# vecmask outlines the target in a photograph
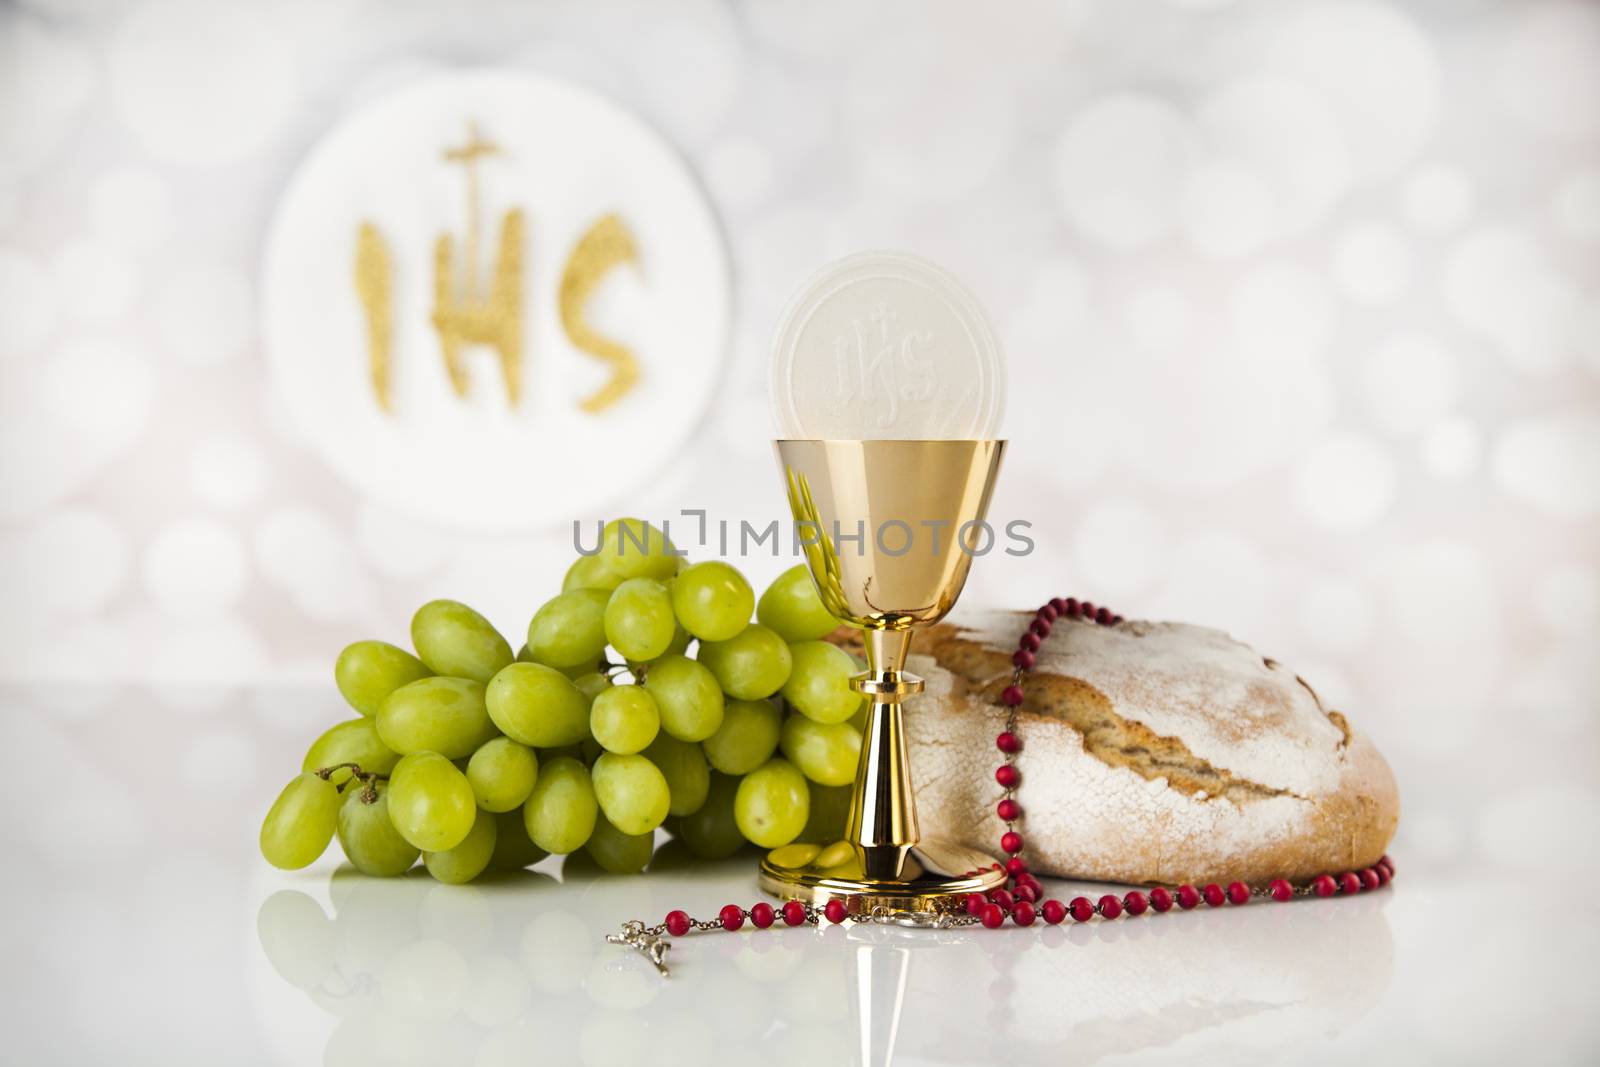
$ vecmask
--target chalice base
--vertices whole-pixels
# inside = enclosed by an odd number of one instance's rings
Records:
[[[907,849],[899,878],[875,878],[864,874],[859,856],[831,868],[802,867],[791,869],[779,867],[763,858],[758,883],[764,891],[782,899],[797,899],[820,907],[830,899],[843,899],[851,915],[867,914],[877,907],[914,911],[954,911],[960,907],[964,896],[972,892],[987,893],[1004,885],[1007,878],[1002,866],[993,858],[980,851],[949,842],[923,841]]]

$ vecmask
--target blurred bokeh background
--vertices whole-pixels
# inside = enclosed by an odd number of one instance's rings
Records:
[[[280,770],[255,766],[256,734],[313,735],[330,712],[332,657],[350,639],[404,639],[413,607],[436,595],[468,600],[515,636],[571,559],[571,514],[511,534],[433,527],[364,496],[311,451],[275,393],[259,341],[259,266],[277,198],[311,147],[357,108],[430,73],[491,67],[538,72],[592,88],[635,112],[673,144],[702,182],[726,234],[734,291],[730,345],[701,427],[657,478],[597,466],[616,513],[766,521],[781,509],[765,390],[769,334],[789,293],[823,262],[863,247],[906,247],[947,265],[980,295],[1010,356],[1009,458],[993,513],[1034,523],[1035,554],[980,563],[965,601],[1021,607],[1073,592],[1135,616],[1177,617],[1222,627],[1292,665],[1375,739],[1399,769],[1408,852],[1445,865],[1485,856],[1557,867],[1592,864],[1594,848],[1539,813],[1596,822],[1600,791],[1600,6],[1573,0],[1352,2],[719,3],[17,0],[0,10],[0,677],[29,693],[3,726],[7,749],[71,755],[80,724],[118,716],[132,693],[143,714],[188,716],[191,750],[174,756],[195,784],[269,796]],[[242,697],[262,686],[320,686],[321,698]],[[789,563],[764,556],[746,561],[757,583]],[[554,453],[527,464],[584,463]]]

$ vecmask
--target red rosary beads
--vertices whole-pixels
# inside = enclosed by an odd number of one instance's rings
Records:
[[[1256,898],[1285,902],[1298,897],[1352,895],[1386,886],[1394,876],[1394,865],[1387,855],[1363,870],[1321,875],[1298,887],[1281,877],[1260,888],[1243,883],[1161,886],[1122,895],[1104,894],[1096,902],[1080,895],[1066,903],[1048,898],[1022,858],[1025,842],[1015,825],[1024,813],[1015,793],[1023,780],[1015,758],[1024,748],[1016,728],[1016,714],[1025,697],[1023,681],[1036,662],[1035,655],[1056,624],[1068,620],[1104,626],[1118,626],[1124,618],[1104,607],[1071,597],[1054,598],[1039,608],[1012,653],[1013,677],[999,697],[1008,712],[1005,726],[994,742],[1004,757],[994,776],[1003,793],[994,810],[1006,828],[998,841],[1005,859],[1006,887],[964,897],[962,913],[899,912],[882,908],[853,916],[843,898],[830,899],[822,908],[792,899],[777,909],[763,901],[747,909],[731,904],[722,907],[716,920],[696,920],[680,909],[668,913],[663,922],[649,928],[636,920],[624,924],[624,933],[607,939],[640,948],[665,975],[663,932],[677,938],[696,930],[740,930],[746,920],[759,929],[771,928],[779,919],[788,927],[859,921],[942,928],[980,924],[989,929],[1001,928],[1007,919],[1025,928],[1041,919],[1050,926],[1072,919],[1076,923],[1141,916],[1148,911],[1193,910],[1203,902],[1210,908],[1245,904]]]

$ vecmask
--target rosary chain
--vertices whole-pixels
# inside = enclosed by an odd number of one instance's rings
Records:
[[[1053,599],[1038,610],[1013,655],[1010,682],[999,695],[1006,712],[1003,732],[996,741],[1005,758],[995,777],[1003,790],[997,811],[1007,830],[1000,840],[1008,859],[1004,867],[1007,888],[968,896],[957,910],[914,910],[878,906],[852,915],[841,898],[831,899],[823,909],[803,901],[787,901],[780,912],[764,902],[747,908],[727,904],[716,919],[695,919],[678,910],[651,927],[635,919],[622,924],[622,933],[606,935],[609,942],[632,946],[647,956],[664,977],[669,973],[663,957],[672,944],[661,935],[676,937],[694,931],[739,930],[747,920],[759,928],[773,927],[780,920],[787,926],[834,924],[846,921],[927,929],[953,929],[981,925],[998,928],[1008,916],[1020,927],[1035,922],[1034,902],[1043,890],[1021,857],[1024,841],[1014,828],[1024,812],[1014,799],[1020,779],[1015,756],[1023,748],[1016,733],[1025,677],[1034,664],[1034,654],[1057,621],[1073,620],[1110,627],[1121,625],[1123,618],[1105,608],[1070,597]],[[1097,903],[1077,896],[1068,907],[1055,900],[1041,902],[1040,913],[1047,925],[1057,925],[1070,916],[1075,923],[1139,916],[1147,910],[1162,913],[1174,907],[1189,911],[1204,901],[1208,906],[1356,893],[1388,884],[1394,874],[1393,863],[1386,855],[1369,868],[1336,876],[1326,873],[1298,887],[1281,878],[1264,887],[1231,882],[1226,890],[1212,883],[1200,889],[1190,885],[1153,887],[1149,896],[1134,890],[1122,897],[1106,894]]]

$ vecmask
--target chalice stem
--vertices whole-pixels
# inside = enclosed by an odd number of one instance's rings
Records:
[[[921,681],[903,670],[910,645],[911,630],[868,630],[864,633],[869,671],[855,679],[856,687],[872,698],[855,780],[847,835],[860,859],[863,873],[870,878],[901,879],[908,850],[920,841],[906,737],[902,715],[902,698],[921,689]]]

